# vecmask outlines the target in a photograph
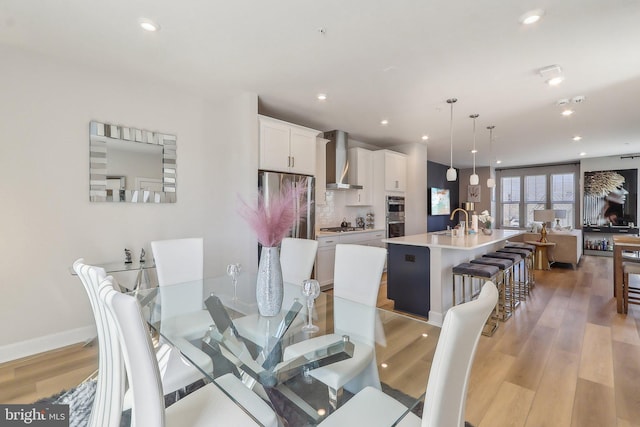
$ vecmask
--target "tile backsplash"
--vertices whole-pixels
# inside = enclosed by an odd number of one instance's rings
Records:
[[[331,227],[339,226],[343,219],[355,226],[355,218],[359,216],[366,217],[366,213],[373,211],[373,207],[357,207],[345,206],[346,202],[346,191],[326,191],[326,205],[316,206],[315,212],[316,216],[316,228]]]

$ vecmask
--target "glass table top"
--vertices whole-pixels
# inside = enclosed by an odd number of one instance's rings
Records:
[[[286,425],[317,425],[358,391],[357,383],[362,382],[379,387],[409,408],[422,404],[428,376],[440,329],[423,321],[385,310],[374,308],[322,292],[316,300],[312,312],[312,322],[320,328],[317,332],[302,331],[308,315],[306,298],[302,295],[301,286],[285,283],[282,313],[272,317],[260,317],[256,300],[256,276],[241,272],[235,289],[229,276],[209,278],[199,281],[139,290],[135,294],[139,301],[146,321],[166,340],[174,345],[211,380],[231,372],[270,405]],[[330,391],[323,370],[335,371],[357,380],[348,382],[342,393]],[[359,357],[368,350],[371,354],[365,364],[374,367],[374,375],[357,363]],[[204,354],[210,357],[214,367],[213,372],[207,372],[201,361]]]

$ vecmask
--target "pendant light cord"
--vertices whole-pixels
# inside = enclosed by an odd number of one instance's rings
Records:
[[[495,126],[488,126],[488,128],[490,131],[490,166],[489,164],[490,168],[493,162],[492,146],[493,142],[492,133]]]
[[[476,114],[473,118],[473,173],[475,176],[476,172],[476,120],[477,116]]]
[[[457,101],[455,100],[457,99],[453,98],[446,101],[449,102],[451,107],[450,110],[450,165],[451,169],[453,167],[452,162],[453,142],[453,104]]]
[[[472,150],[473,158],[473,175],[476,175],[476,151],[477,153],[476,146],[476,120],[478,116],[479,118],[479,114],[473,114],[469,116],[469,117],[473,119],[473,146]]]

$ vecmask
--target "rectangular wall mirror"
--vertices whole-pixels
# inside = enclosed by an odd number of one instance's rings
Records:
[[[172,135],[93,121],[90,124],[90,200],[96,202],[170,203],[176,202],[176,174],[177,164],[176,159],[177,137]]]

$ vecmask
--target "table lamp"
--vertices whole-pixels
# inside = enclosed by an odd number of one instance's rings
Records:
[[[554,229],[556,230],[560,230],[563,228],[560,224],[560,219],[565,219],[567,216],[567,211],[565,210],[554,210],[555,214],[556,225],[555,225]]]
[[[546,227],[548,222],[554,221],[555,217],[555,211],[550,209],[543,210],[534,210],[534,221],[542,222],[541,236],[540,243],[547,243],[547,231]]]

